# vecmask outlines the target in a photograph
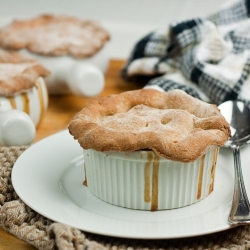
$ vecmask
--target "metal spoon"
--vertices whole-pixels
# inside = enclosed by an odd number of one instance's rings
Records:
[[[250,110],[243,102],[239,101],[227,101],[218,106],[221,112],[221,113],[225,118],[230,125],[231,129],[232,136],[227,142],[224,146],[233,148],[235,176],[234,190],[231,211],[228,220],[231,224],[235,225],[250,224],[250,205],[245,188],[242,174],[240,156],[240,147],[250,142]]]

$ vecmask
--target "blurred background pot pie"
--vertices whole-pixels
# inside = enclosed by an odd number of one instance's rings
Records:
[[[47,79],[46,83],[50,94],[64,94],[72,92],[78,95],[91,96],[99,94],[102,90],[104,86],[104,81],[103,74],[106,70],[108,65],[108,57],[105,46],[110,37],[109,33],[101,25],[94,21],[88,20],[82,20],[78,18],[65,15],[59,15],[45,14],[36,17],[24,20],[15,20],[4,27],[0,31],[0,48],[11,50],[17,50],[34,58],[40,62],[51,71],[51,75]]]
[[[105,42],[109,40],[109,35],[107,31],[95,22],[91,21],[85,21],[78,18],[64,15],[51,15],[47,14],[25,20],[16,20],[4,27],[0,31],[0,44],[2,48],[14,50],[19,50],[24,48],[36,54],[48,55],[52,55],[56,56],[61,55],[70,55],[77,58],[89,57],[93,55],[104,46]]]
[[[216,163],[219,149],[227,140],[230,136],[230,127],[220,112],[216,105],[209,104],[192,97],[181,90],[174,90],[167,92],[161,92],[151,89],[142,89],[104,97],[95,98],[87,103],[85,107],[74,116],[69,126],[69,131],[79,143],[83,149],[84,155],[86,178],[85,182],[91,192],[100,199],[112,204],[128,208],[154,211],[157,210],[178,208],[192,204],[206,197],[213,191]]]
[[[0,49],[0,111],[15,109],[22,111],[28,114],[31,118],[35,126],[37,126],[47,109],[48,103],[48,94],[46,85],[44,79],[45,77],[49,76],[50,72],[43,66],[37,61],[20,53],[16,52],[11,52]]]

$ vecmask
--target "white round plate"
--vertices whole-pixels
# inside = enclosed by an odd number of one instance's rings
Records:
[[[65,130],[42,140],[28,148],[17,160],[12,171],[12,181],[14,189],[22,200],[33,209],[42,215],[54,221],[63,223],[81,230],[98,234],[126,238],[151,239],[162,239],[188,237],[202,235],[229,229],[231,227],[227,220],[230,209],[234,183],[232,150],[223,148],[220,151],[216,172],[214,192],[205,199],[193,205],[177,209],[152,212],[127,209],[108,204],[98,199],[89,192],[88,188],[83,185],[84,177],[83,158],[82,149],[69,133]],[[246,189],[250,191],[250,181],[246,179],[250,174],[248,154],[250,153],[250,147],[246,146],[241,152],[243,171],[245,179]]]

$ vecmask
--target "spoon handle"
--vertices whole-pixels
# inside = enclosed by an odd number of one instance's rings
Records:
[[[243,179],[241,166],[240,155],[240,147],[238,146],[234,146],[232,147],[233,151],[234,161],[235,176],[234,191],[232,205],[230,214],[228,219],[231,224],[249,224],[250,222],[250,206],[245,187]]]

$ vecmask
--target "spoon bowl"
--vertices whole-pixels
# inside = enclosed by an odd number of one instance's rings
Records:
[[[230,125],[232,137],[228,140],[224,146],[228,147],[232,147],[233,145],[242,146],[250,142],[250,110],[243,102],[239,101],[226,101],[219,106],[219,108],[222,114]]]
[[[230,125],[232,137],[225,143],[224,147],[229,147],[233,149],[235,176],[234,190],[231,210],[229,216],[228,220],[230,224],[239,225],[250,224],[250,205],[245,188],[241,167],[240,154],[240,147],[244,146],[250,142],[250,110],[243,102],[239,101],[227,101],[218,106],[221,112],[221,113],[225,118]]]

